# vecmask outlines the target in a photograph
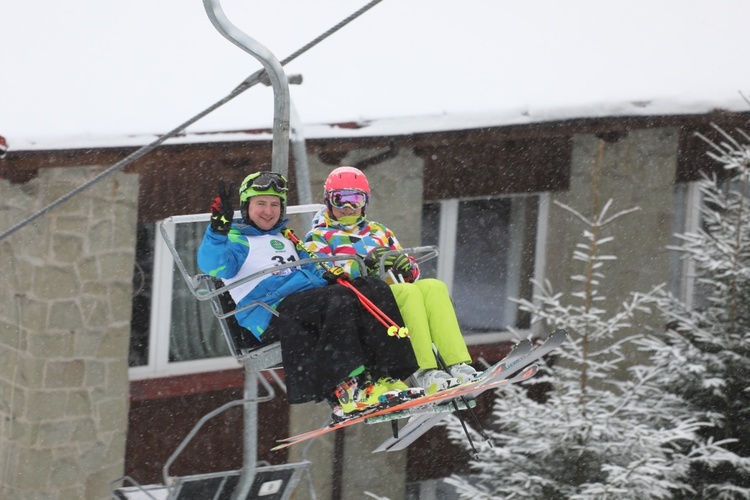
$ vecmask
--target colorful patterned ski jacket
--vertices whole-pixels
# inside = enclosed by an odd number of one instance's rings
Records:
[[[305,246],[311,251],[322,257],[341,255],[358,255],[365,257],[373,249],[377,247],[386,247],[392,250],[399,250],[403,248],[396,238],[393,232],[385,226],[377,222],[367,220],[364,216],[359,217],[352,225],[346,225],[331,217],[327,209],[323,209],[313,218],[313,229],[305,236]],[[376,270],[362,273],[356,260],[335,261],[335,265],[343,267],[350,276],[355,277],[366,275],[377,275]],[[414,259],[410,256],[412,264],[412,281],[419,279],[419,269]]]
[[[244,223],[236,218],[228,235],[214,234],[209,224],[197,254],[198,266],[206,274],[220,278],[227,285],[262,270],[309,257],[305,253],[298,251],[293,243],[279,233],[289,221],[285,220],[280,226],[268,231],[263,231]],[[234,288],[229,291],[238,308],[256,301],[262,302],[274,308],[286,297],[294,293],[327,285],[327,281],[322,278],[322,269],[313,263],[285,269],[256,278]],[[259,339],[273,317],[272,313],[263,307],[257,306],[238,312],[235,316],[240,325],[248,329]]]

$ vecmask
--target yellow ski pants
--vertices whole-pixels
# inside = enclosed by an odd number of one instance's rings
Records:
[[[390,285],[410,336],[412,346],[420,369],[433,369],[438,367],[432,348],[433,343],[448,367],[461,362],[470,363],[471,359],[460,330],[454,308],[445,283],[436,279],[424,279],[411,283],[398,283]]]

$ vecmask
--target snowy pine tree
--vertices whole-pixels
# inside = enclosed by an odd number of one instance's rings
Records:
[[[750,195],[748,189],[748,168],[750,164],[750,137],[741,132],[743,144],[721,131],[726,140],[718,145],[707,140],[714,150],[709,154],[723,165],[728,178],[720,182],[716,176],[704,178],[700,185],[702,195],[701,212],[702,228],[678,236],[682,243],[674,249],[693,264],[697,291],[693,307],[668,293],[659,294],[656,304],[667,325],[666,332],[658,338],[648,338],[640,342],[643,349],[653,353],[652,358],[660,370],[658,382],[667,390],[686,399],[694,410],[715,423],[715,427],[704,429],[701,433],[714,440],[735,440],[726,447],[744,457],[750,457]],[[750,477],[745,461],[716,467],[696,467],[693,471],[692,483],[697,490],[706,492],[703,498],[719,498],[718,489],[728,491],[724,498],[750,498]]]
[[[603,299],[599,286],[605,281],[604,266],[616,256],[601,253],[614,239],[602,234],[612,222],[635,209],[608,216],[611,200],[599,210],[596,203],[593,218],[588,218],[567,206],[559,205],[585,223],[584,241],[578,245],[573,258],[582,264],[582,272],[572,277],[581,287],[568,297],[554,291],[549,283],[537,284],[536,304],[520,300],[520,307],[533,313],[535,322],[542,321],[548,331],[561,326],[570,332],[570,338],[558,351],[560,360],[531,382],[549,384],[543,403],[529,399],[524,388],[517,385],[504,386],[493,407],[493,423],[487,431],[496,446],[482,449],[471,465],[475,473],[470,477],[454,476],[448,480],[466,499],[513,498],[557,499],[646,499],[696,495],[689,478],[696,464],[711,466],[736,462],[736,456],[701,436],[700,431],[708,423],[690,408],[679,394],[666,390],[660,383],[659,370],[653,366],[624,367],[625,351],[637,348],[633,343],[638,336],[633,330],[632,321],[635,315],[649,313],[644,305],[652,300],[651,294],[634,294],[614,314],[597,306]],[[456,442],[465,443],[460,426],[453,421],[448,424],[450,436]]]

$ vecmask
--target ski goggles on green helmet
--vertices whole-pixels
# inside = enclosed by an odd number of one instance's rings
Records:
[[[286,178],[282,175],[274,172],[263,171],[248,175],[243,181],[239,191],[241,203],[253,196],[266,195],[276,195],[283,199],[287,198],[285,194],[288,190],[288,186]]]
[[[348,206],[355,210],[364,207],[368,201],[368,197],[364,192],[357,190],[338,190],[336,191],[332,191],[328,193],[328,201],[334,208],[342,209]]]

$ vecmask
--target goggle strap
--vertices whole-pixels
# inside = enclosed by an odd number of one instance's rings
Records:
[[[265,190],[272,188],[277,192],[282,193],[288,190],[287,182],[280,174],[270,173],[262,173],[252,180],[251,188],[258,190]]]

